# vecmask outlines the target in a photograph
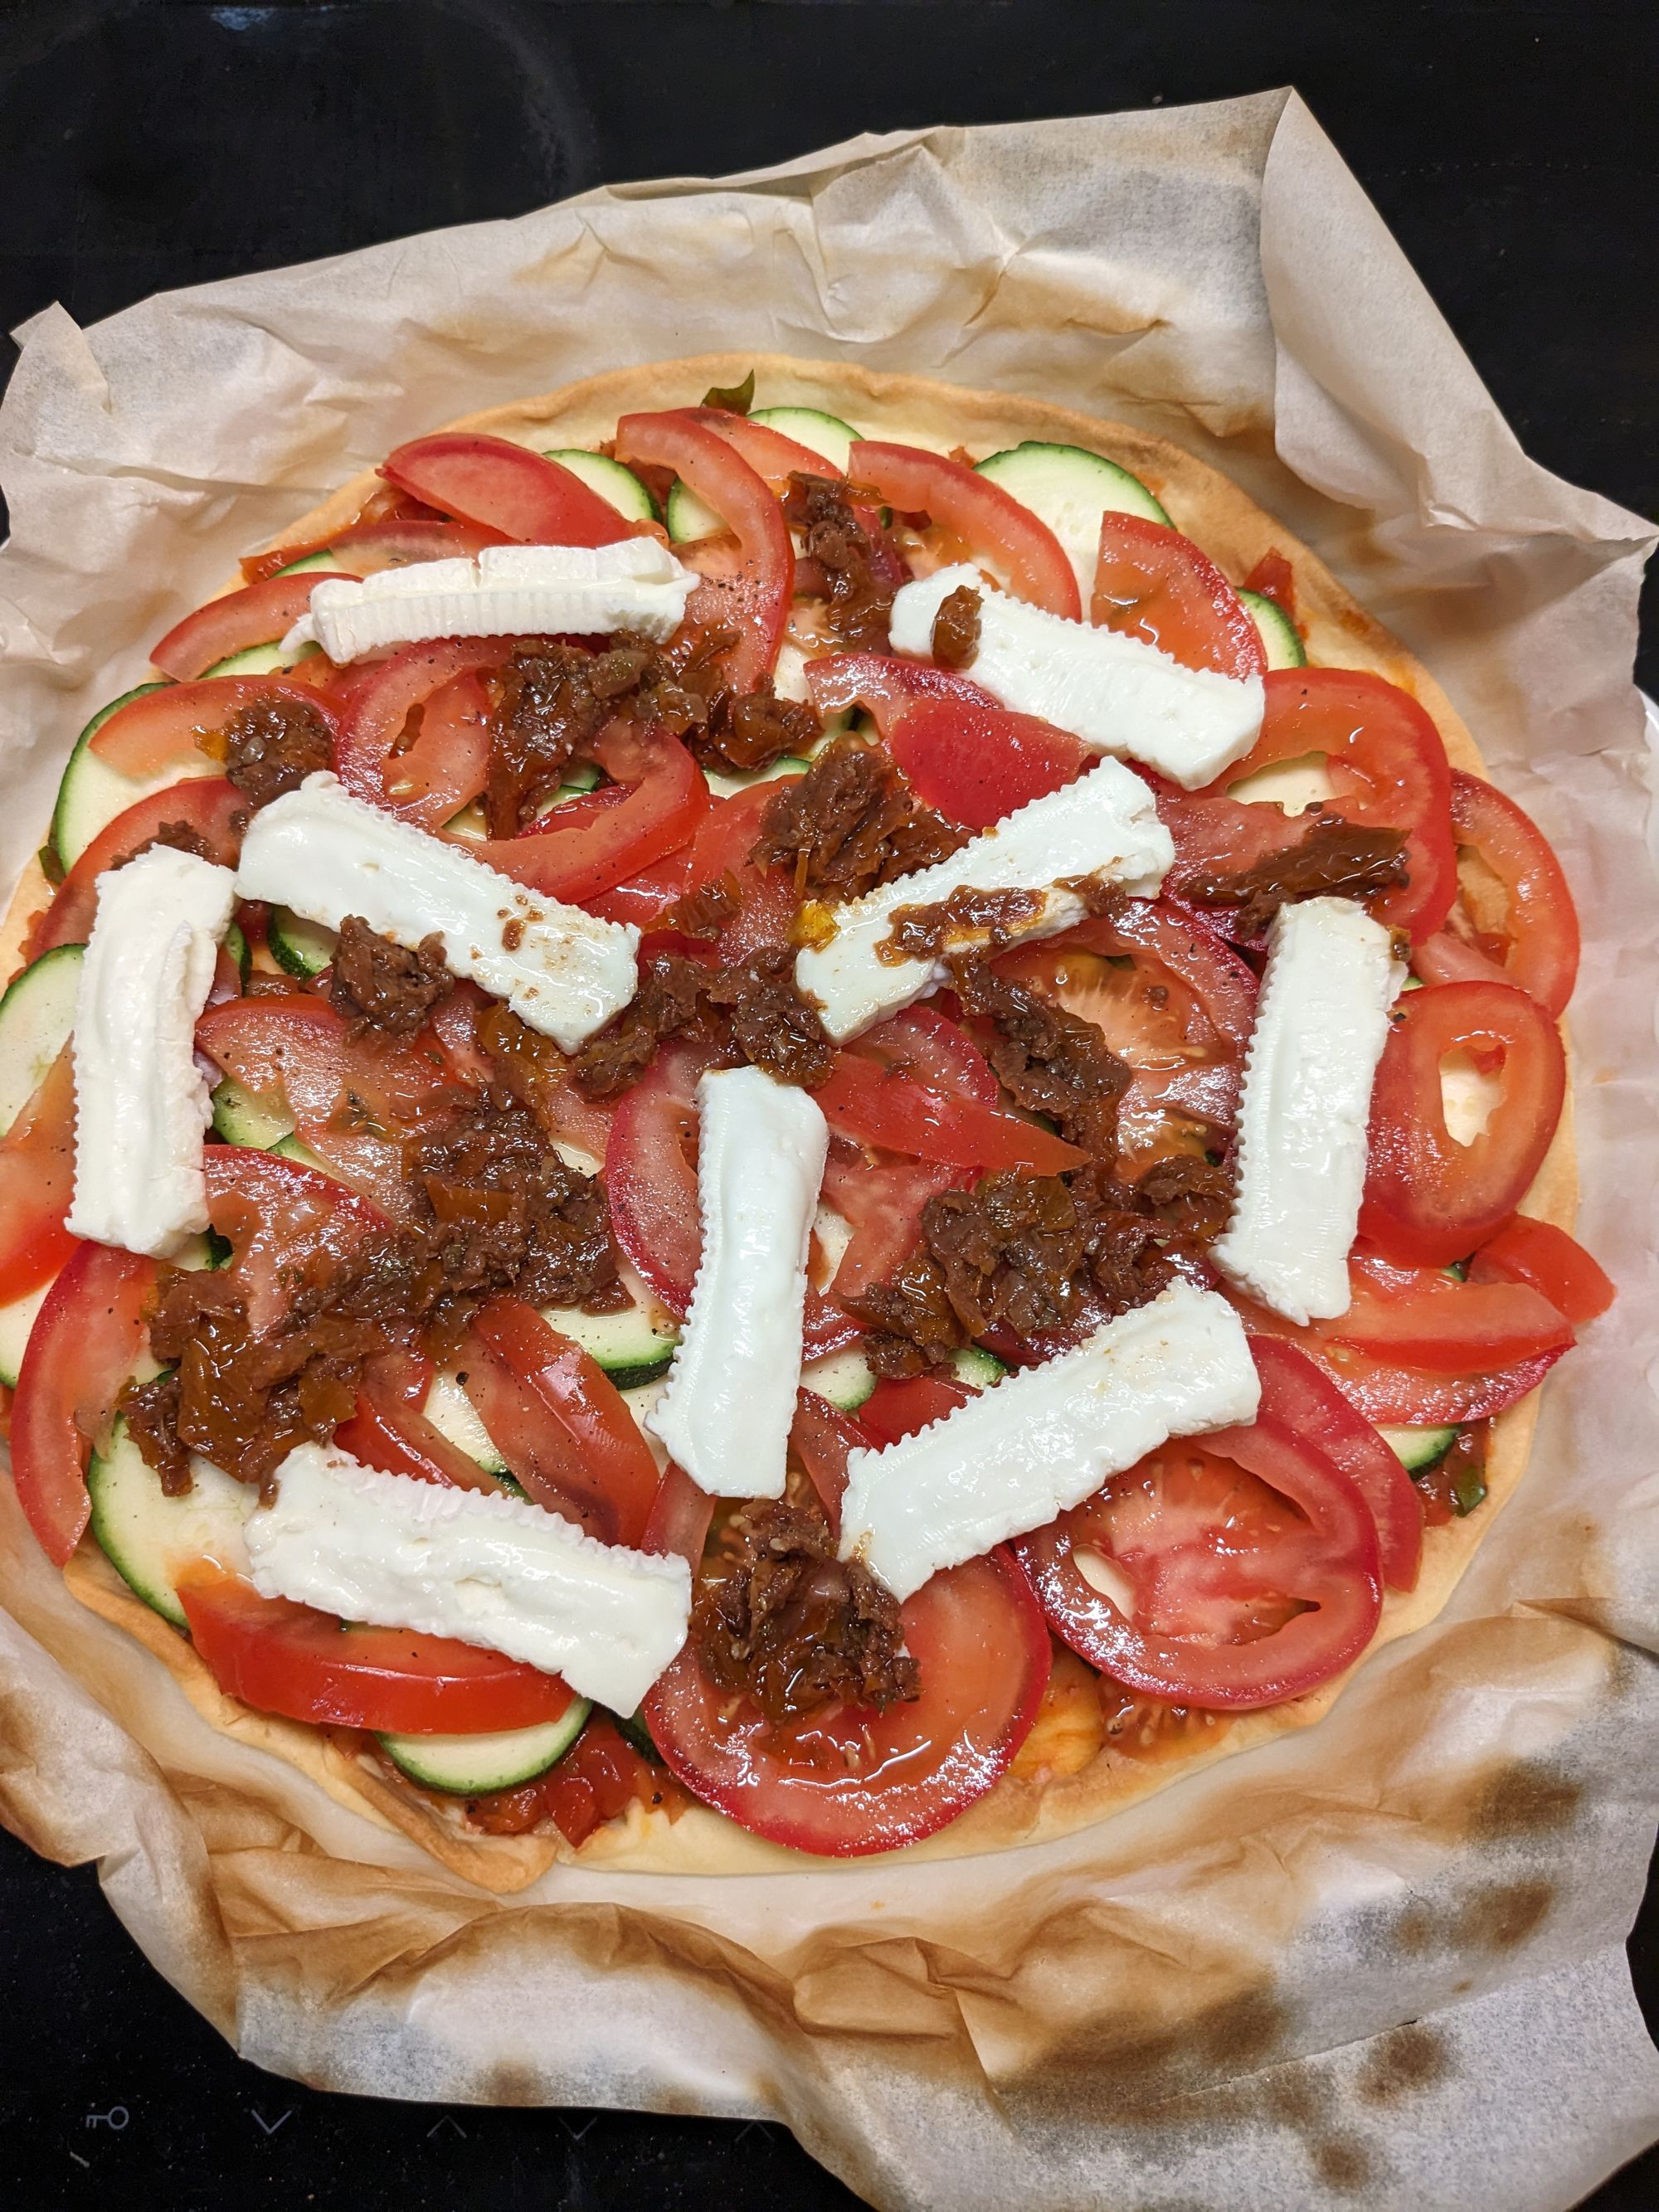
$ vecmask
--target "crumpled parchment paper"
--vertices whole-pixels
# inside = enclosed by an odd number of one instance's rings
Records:
[[[1041,1848],[908,1868],[902,1860],[722,1881],[561,1867],[510,1901],[484,1896],[256,1750],[208,1729],[138,1647],[70,1602],[1,1488],[0,1813],[42,1853],[98,1862],[109,1899],[155,1964],[258,2063],[342,2089],[403,2097],[627,2106],[777,2119],[872,2203],[896,2208],[1270,2205],[1565,2207],[1659,2132],[1659,2063],[1640,2027],[1620,1947],[1638,1899],[1659,1791],[1659,1548],[1655,864],[1644,839],[1650,775],[1630,671],[1645,524],[1528,463],[1364,197],[1298,99],[1279,92],[1189,110],[866,138],[755,176],[602,190],[540,213],[153,299],[83,334],[56,307],[33,319],[0,420],[0,464],[14,535],[0,562],[1,863],[9,880],[39,841],[62,759],[88,713],[140,676],[147,644],[253,549],[395,441],[459,414],[618,364],[750,345],[1000,387],[1144,424],[1202,453],[1302,533],[1447,684],[1497,773],[1555,839],[1579,893],[1587,951],[1574,1016],[1585,1238],[1620,1280],[1621,1301],[1551,1382],[1529,1476],[1437,1624],[1380,1654],[1316,1728],[1202,1772],[1098,1828]]]

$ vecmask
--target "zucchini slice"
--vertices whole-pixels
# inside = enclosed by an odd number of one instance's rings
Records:
[[[702,501],[684,483],[677,480],[669,491],[665,509],[665,520],[671,542],[678,544],[696,540],[721,532],[726,526],[719,515]]]
[[[1107,459],[1075,447],[1027,441],[1018,447],[993,454],[977,465],[976,471],[1036,515],[1054,533],[1073,564],[1086,608],[1092,592],[1098,556],[1101,518],[1106,513],[1126,513],[1169,526],[1170,519],[1162,505],[1139,480]]]
[[[449,1442],[491,1475],[504,1476],[508,1473],[507,1464],[464,1389],[453,1374],[441,1372],[434,1376],[422,1408],[424,1417]]]
[[[267,1105],[264,1101],[227,1076],[213,1091],[211,1097],[214,1131],[226,1142],[257,1150],[272,1150],[279,1142],[293,1136],[295,1125],[288,1116]]]
[[[208,1557],[235,1573],[249,1571],[243,1527],[258,1498],[257,1489],[239,1482],[204,1460],[192,1460],[193,1487],[179,1498],[163,1493],[157,1474],[144,1462],[122,1419],[118,1419],[106,1451],[92,1457],[87,1475],[93,1535],[123,1578],[143,1601],[182,1631],[189,1626],[176,1589],[178,1574],[191,1562]]]
[[[629,1309],[614,1314],[592,1315],[577,1309],[548,1309],[544,1316],[551,1327],[584,1347],[619,1389],[627,1389],[653,1381],[665,1372],[678,1342],[678,1327],[641,1284],[631,1283],[634,1301]]]
[[[655,521],[660,519],[656,503],[646,484],[632,471],[614,459],[599,453],[579,448],[547,449],[543,456],[562,465],[629,521]]]
[[[749,419],[784,434],[824,459],[836,475],[845,476],[848,466],[850,445],[862,434],[840,418],[815,409],[786,405],[752,410]]]
[[[1294,623],[1277,603],[1265,595],[1241,588],[1237,596],[1250,616],[1262,640],[1269,671],[1305,665],[1308,658],[1300,635]]]
[[[1407,1470],[1413,1474],[1424,1474],[1441,1461],[1462,1431],[1456,1425],[1429,1427],[1382,1426],[1378,1431]]]
[[[233,675],[247,676],[277,672],[319,653],[321,648],[314,643],[303,644],[293,656],[284,655],[279,641],[273,641],[242,649],[217,661],[204,672],[204,678]]]
[[[378,1735],[377,1743],[399,1769],[422,1787],[455,1795],[480,1796],[520,1785],[546,1771],[565,1754],[585,1724],[591,1710],[590,1701],[576,1697],[556,1721],[511,1730],[471,1735]]]
[[[801,1386],[812,1391],[844,1413],[854,1413],[874,1392],[877,1379],[863,1353],[854,1347],[825,1356],[804,1365],[800,1376]]]
[[[0,1383],[11,1389],[16,1387],[23,1353],[35,1320],[52,1283],[49,1281],[0,1309]]]
[[[310,571],[336,571],[338,567],[338,556],[331,546],[292,562],[274,573],[280,576]]]
[[[84,946],[62,945],[46,952],[17,975],[0,999],[0,1135],[7,1131],[44,1079],[72,1032]]]
[[[90,739],[121,706],[162,686],[159,681],[140,684],[101,708],[82,730],[64,771],[53,812],[50,842],[64,869],[70,868],[103,829],[141,799],[179,782],[185,775],[208,775],[221,772],[206,758],[183,772],[176,761],[149,778],[131,778],[113,769],[90,749]]]
[[[302,920],[283,906],[273,907],[267,923],[267,943],[274,961],[288,974],[303,979],[318,974],[332,961],[337,939],[336,933]]]

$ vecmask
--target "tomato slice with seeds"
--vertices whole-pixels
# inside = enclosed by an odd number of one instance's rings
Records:
[[[1146,1162],[1164,1153],[1202,1150],[1206,1131],[1231,1129],[1236,1115],[1243,1059],[1255,1018],[1256,983],[1249,968],[1201,920],[1170,902],[1136,901],[1117,916],[1092,920],[1042,945],[1017,949],[997,957],[996,967],[1100,1028],[1108,1047],[1132,1069],[1132,1080],[1119,1105],[1120,1137],[1126,1156]]]
[[[1185,665],[1239,678],[1266,674],[1266,653],[1255,624],[1219,568],[1189,539],[1171,528],[1140,517],[1109,512],[1103,516],[1090,617],[1092,623],[1152,645]]]
[[[933,1577],[902,1607],[904,1646],[919,1667],[920,1697],[884,1710],[835,1705],[778,1728],[750,1700],[714,1688],[702,1669],[693,1638],[648,1694],[642,1712],[670,1771],[696,1796],[769,1841],[823,1856],[857,1856],[917,1841],[956,1819],[999,1780],[1033,1725],[1049,1676],[1050,1650],[1041,1613],[1018,1563],[1003,1549]],[[835,1526],[848,1452],[873,1441],[857,1423],[803,1391],[793,1440]],[[696,1571],[710,1516],[684,1496],[690,1481],[673,1468],[653,1514],[653,1547],[681,1549]]]
[[[409,754],[398,751],[411,715],[445,692],[457,679],[498,667],[512,649],[512,641],[496,638],[441,640],[412,644],[377,666],[356,686],[342,720],[336,750],[336,770],[348,790],[361,800],[383,807],[428,831],[436,831],[482,788],[487,762],[487,733],[480,721],[475,740],[458,748],[454,757],[447,761],[418,735]],[[459,732],[453,714],[446,725],[452,741]]]
[[[1353,670],[1302,667],[1270,672],[1264,679],[1265,709],[1261,737],[1252,752],[1210,786],[1188,795],[1159,787],[1158,808],[1176,843],[1176,860],[1164,886],[1165,896],[1179,897],[1194,874],[1232,872],[1297,842],[1301,827],[1271,802],[1239,803],[1226,797],[1230,789],[1265,769],[1315,756],[1323,759],[1334,810],[1353,823],[1406,831],[1409,883],[1373,899],[1369,908],[1382,922],[1406,930],[1419,944],[1441,928],[1458,889],[1450,816],[1450,770],[1438,732],[1420,703],[1380,676]]]
[[[536,892],[573,904],[605,892],[681,848],[690,840],[709,805],[708,787],[685,746],[662,728],[614,722],[591,749],[614,783],[590,795],[593,805],[574,799],[519,837],[467,844],[477,858]]]
[[[337,571],[306,571],[295,575],[278,575],[214,599],[184,618],[160,641],[150,655],[153,665],[182,684],[196,681],[219,662],[249,647],[278,641],[309,610],[311,592],[316,584],[338,574]]]
[[[167,825],[181,823],[201,837],[216,863],[234,868],[239,856],[248,802],[226,779],[191,778],[137,801],[100,830],[70,870],[31,936],[30,959],[60,945],[87,942],[95,916],[98,878],[151,842]]]
[[[406,1215],[414,1200],[404,1174],[403,1141],[426,1117],[459,1101],[462,1095],[443,1054],[428,1041],[353,1034],[348,1018],[319,997],[296,994],[233,1000],[206,1010],[196,1026],[198,1048],[245,1089],[286,1106],[303,1141],[345,1182],[392,1216]]]
[[[621,514],[562,465],[507,440],[480,433],[438,433],[400,445],[383,464],[380,473],[431,507],[520,543],[586,546],[613,544],[630,533]]]
[[[1534,1000],[1506,982],[1470,981],[1433,986],[1401,996],[1373,1088],[1361,1233],[1391,1260],[1416,1266],[1443,1266],[1459,1260],[1484,1242],[1513,1213],[1539,1170],[1559,1120],[1565,1091],[1565,1055],[1554,1020]],[[1465,1144],[1447,1129],[1441,1084],[1442,1062],[1460,1050],[1501,1060],[1501,1090],[1484,1129]]]
[[[202,1161],[212,1227],[231,1243],[239,1285],[246,1293],[248,1326],[256,1335],[275,1326],[290,1310],[295,1285],[314,1271],[331,1273],[389,1225],[380,1209],[335,1178],[273,1152],[216,1143],[204,1147]]]
[[[1376,1524],[1354,1482],[1311,1442],[1269,1423],[1209,1438],[1176,1440],[1110,1481],[1095,1498],[1016,1544],[1054,1632],[1100,1672],[1158,1699],[1211,1709],[1246,1710],[1279,1704],[1317,1688],[1357,1659],[1375,1634],[1382,1601]]]
[[[1481,780],[1454,769],[1451,778],[1452,824],[1456,844],[1475,854],[1501,890],[1504,908],[1496,930],[1480,932],[1487,949],[1476,941],[1476,931],[1455,913],[1448,926],[1419,945],[1413,964],[1429,984],[1471,980],[1499,981],[1519,987],[1553,1016],[1559,1017],[1571,997],[1578,966],[1580,939],[1576,909],[1565,873],[1550,844],[1528,815],[1508,796]]]
[[[883,501],[906,514],[926,513],[934,523],[965,543],[973,557],[995,571],[1013,596],[1073,620],[1080,618],[1081,606],[1075,573],[1066,552],[1048,526],[1004,489],[968,465],[923,449],[885,441],[856,441],[850,448],[848,480],[874,491]]]
[[[94,1243],[78,1245],[48,1291],[29,1334],[20,1368],[10,1424],[11,1463],[18,1500],[33,1533],[53,1563],[63,1567],[76,1548],[91,1513],[84,1477],[94,1441],[108,1432],[119,1393],[131,1375],[144,1342],[145,1314],[157,1279],[155,1261]]]
[[[177,1585],[195,1647],[222,1690],[258,1711],[307,1722],[398,1734],[483,1733],[528,1727],[556,1720],[568,1709],[573,1695],[561,1679],[480,1647],[401,1629],[351,1626],[309,1607],[262,1596],[249,1582],[204,1560],[185,1571]]]
[[[928,1199],[969,1182],[970,1176],[958,1168],[925,1159],[888,1158],[870,1164],[862,1148],[832,1134],[823,1188],[824,1202],[850,1224],[853,1233],[839,1261],[830,1290],[832,1298],[843,1304],[857,1299],[874,1284],[884,1281],[921,1237],[922,1212]]]
[[[617,459],[670,468],[719,516],[736,542],[730,563],[699,563],[704,579],[691,593],[682,634],[700,639],[727,628],[738,632],[738,641],[723,655],[723,670],[733,690],[748,694],[774,668],[788,618],[794,578],[794,554],[782,509],[765,481],[726,439],[697,419],[696,410],[625,415],[617,425]]]

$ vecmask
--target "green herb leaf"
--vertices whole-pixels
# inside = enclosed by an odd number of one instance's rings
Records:
[[[38,858],[42,872],[50,884],[58,885],[64,881],[66,872],[63,862],[54,845],[49,842],[40,848]]]
[[[730,388],[711,387],[705,394],[701,404],[745,416],[750,412],[755,395],[756,380],[752,368],[741,384]]]
[[[1457,1478],[1452,1487],[1452,1503],[1455,1514],[1460,1517],[1465,1517],[1474,1510],[1486,1498],[1487,1492],[1482,1468],[1472,1466]]]

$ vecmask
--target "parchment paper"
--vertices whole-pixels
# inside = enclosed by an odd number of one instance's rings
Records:
[[[1277,93],[1190,110],[864,139],[753,177],[603,190],[541,213],[151,300],[82,334],[55,307],[30,322],[0,427],[14,540],[0,561],[3,866],[10,877],[38,842],[62,759],[87,714],[140,675],[147,641],[339,480],[423,428],[618,363],[750,345],[995,386],[1145,424],[1204,453],[1305,536],[1448,684],[1497,772],[1548,829],[1577,885],[1588,940],[1574,1022],[1586,1238],[1621,1281],[1621,1302],[1552,1381],[1531,1473],[1439,1623],[1382,1654],[1316,1729],[1210,1770],[1098,1829],[1038,1849],[913,1868],[895,1861],[740,1880],[650,1878],[562,1867],[510,1902],[483,1896],[260,1753],[206,1729],[137,1647],[70,1603],[1,1491],[0,1810],[39,1850],[99,1863],[110,1901],[160,1968],[258,2063],[336,2087],[402,2097],[613,2105],[775,2118],[878,2206],[1566,2206],[1659,2131],[1659,2064],[1640,2027],[1620,1948],[1638,1899],[1659,1789],[1656,1228],[1655,884],[1640,711],[1630,683],[1637,580],[1650,526],[1529,464],[1354,181],[1296,96]]]

